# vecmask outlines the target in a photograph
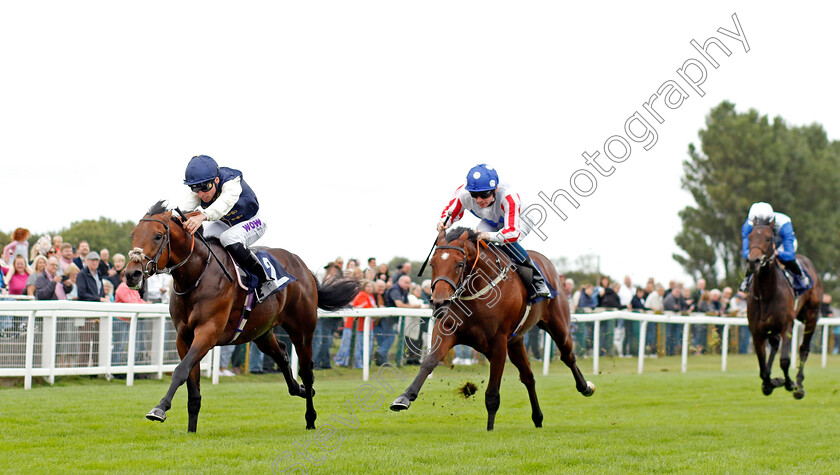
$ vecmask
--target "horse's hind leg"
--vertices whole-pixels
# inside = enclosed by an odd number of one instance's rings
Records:
[[[418,374],[406,390],[391,403],[390,408],[393,411],[399,411],[408,409],[412,401],[416,399],[420,389],[429,375],[430,375],[450,349],[455,345],[457,341],[454,334],[442,335],[436,325],[433,331],[432,339],[434,347],[430,351],[430,352],[422,361]]]
[[[292,374],[291,368],[287,352],[285,348],[285,344],[278,341],[271,330],[254,340],[260,350],[271,358],[276,362],[286,381],[290,395],[306,398],[306,392],[303,386],[299,384]]]
[[[793,395],[795,399],[802,399],[805,394],[803,383],[804,377],[804,366],[810,353],[810,349],[811,341],[815,331],[818,315],[818,307],[812,308],[806,305],[803,309],[804,315],[804,327],[803,340],[799,348],[799,353],[798,370],[796,380],[796,386]]]
[[[548,332],[552,339],[558,346],[561,353],[561,359],[571,371],[575,380],[576,388],[582,395],[588,397],[593,395],[595,390],[595,385],[590,381],[586,380],[576,363],[576,356],[573,350],[573,340],[567,324],[565,326],[559,316],[554,316],[545,321],[539,321],[537,325],[540,328]]]
[[[508,345],[508,355],[511,361],[517,368],[520,374],[520,380],[525,386],[528,392],[532,411],[532,420],[537,428],[542,427],[543,415],[540,409],[535,389],[535,379],[527,356],[527,352],[522,339],[518,339]]]
[[[305,394],[306,404],[306,411],[305,416],[307,430],[315,430],[315,421],[317,418],[317,413],[314,407],[313,397],[315,392],[314,387],[314,368],[312,348],[312,333],[305,335],[300,332],[287,330],[297,352],[300,366],[299,372],[303,385],[300,391]]]

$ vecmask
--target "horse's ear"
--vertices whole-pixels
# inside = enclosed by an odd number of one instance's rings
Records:
[[[464,241],[468,240],[469,236],[469,231],[467,230],[466,229],[458,239],[459,240],[464,240]]]
[[[445,229],[441,229],[438,235],[436,245],[441,245],[446,244],[445,235],[446,235],[446,231]]]

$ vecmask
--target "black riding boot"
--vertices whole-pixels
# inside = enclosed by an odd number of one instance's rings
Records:
[[[526,289],[528,290],[529,298],[533,300],[536,297],[551,297],[551,292],[543,277],[537,269],[529,255],[522,264],[517,264],[517,272],[520,276],[526,285]]]
[[[261,302],[276,289],[278,283],[269,277],[253,252],[240,243],[235,243],[226,247],[232,256],[244,269],[257,276],[258,280],[256,291],[257,300]]]
[[[793,260],[787,261],[783,261],[784,266],[799,279],[802,285],[806,288],[810,287],[810,280],[806,274],[802,270],[795,258]]]

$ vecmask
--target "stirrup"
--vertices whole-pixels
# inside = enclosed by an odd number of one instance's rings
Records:
[[[255,290],[255,295],[259,303],[263,302],[267,298],[275,291],[279,288],[279,283],[274,279],[259,284]]]
[[[551,297],[551,291],[544,280],[540,280],[532,282],[532,285],[535,291],[536,296],[541,297]]]

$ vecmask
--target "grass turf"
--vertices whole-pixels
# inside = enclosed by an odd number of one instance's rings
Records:
[[[543,429],[533,428],[527,395],[513,366],[506,367],[495,431],[487,433],[483,393],[489,370],[487,366],[439,368],[408,411],[393,414],[387,407],[416,374],[417,367],[404,367],[405,381],[391,375],[364,387],[358,370],[316,371],[317,432],[304,430],[304,400],[288,396],[280,375],[238,376],[215,386],[203,379],[203,406],[196,435],[186,433],[186,387],[180,388],[164,425],[143,418],[164,394],[169,381],[139,380],[131,389],[118,380],[61,378],[54,387],[40,386],[30,391],[14,388],[0,389],[0,470],[10,472],[272,472],[298,467],[313,473],[684,473],[755,473],[759,472],[836,473],[840,465],[840,393],[840,358],[832,356],[826,369],[819,368],[819,355],[813,355],[806,368],[806,398],[798,402],[781,387],[768,397],[762,395],[753,355],[730,356],[729,371],[721,374],[719,356],[690,356],[688,373],[680,374],[678,357],[647,360],[644,375],[635,374],[637,360],[601,358],[601,375],[591,375],[591,360],[581,360],[581,369],[598,387],[592,399],[577,394],[569,371],[559,362],[553,363],[549,377],[537,376],[537,389],[545,419]],[[457,389],[468,381],[478,385],[478,394],[466,399]]]

